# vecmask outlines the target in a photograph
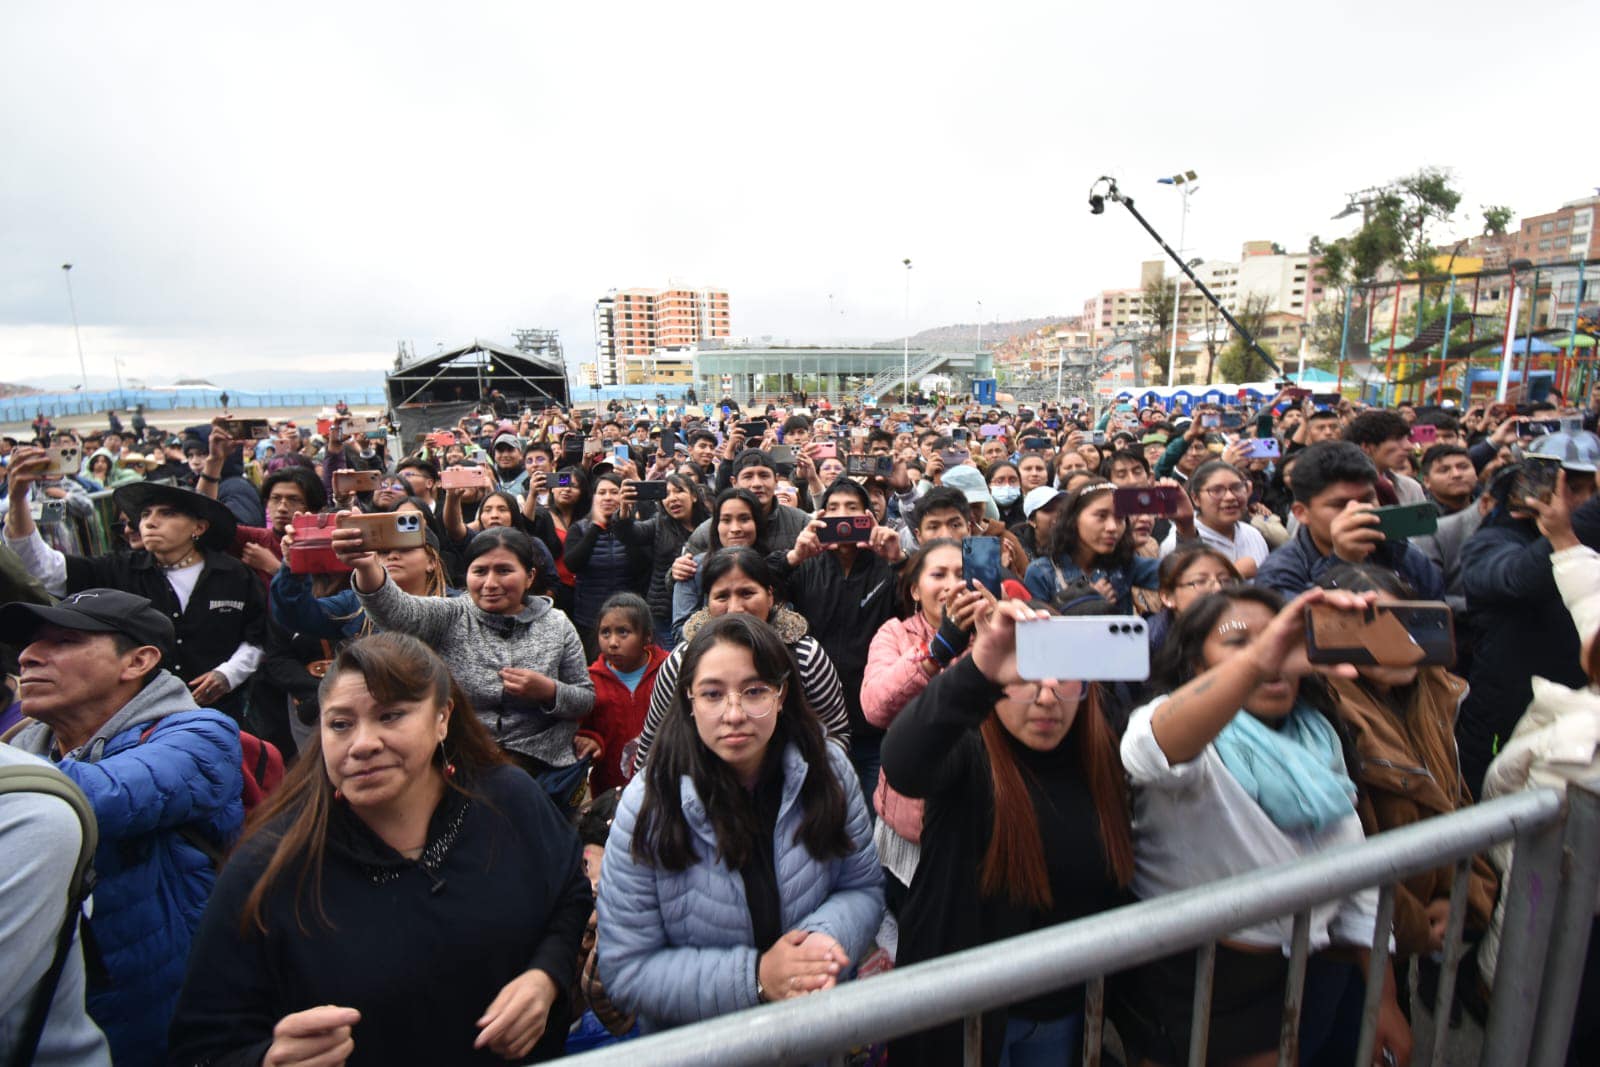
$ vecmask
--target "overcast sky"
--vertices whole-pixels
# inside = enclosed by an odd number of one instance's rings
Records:
[[[404,338],[421,350],[526,326],[559,328],[570,362],[593,358],[592,304],[607,288],[685,283],[730,289],[735,333],[802,340],[897,336],[903,331],[904,257],[912,258],[911,327],[1011,318],[1073,312],[1098,288],[1136,285],[1138,262],[1159,252],[1124,212],[1089,215],[1084,194],[1098,174],[1112,173],[1176,244],[1179,197],[1153,179],[1186,167],[1201,173],[1187,232],[1192,256],[1231,259],[1244,239],[1271,239],[1300,250],[1311,234],[1338,235],[1350,224],[1329,221],[1349,192],[1431,164],[1453,167],[1464,194],[1462,233],[1475,232],[1480,204],[1505,203],[1529,215],[1590,193],[1599,178],[1579,99],[1592,99],[1582,56],[1560,46],[1594,21],[1577,0],[1506,9],[1503,4],[1061,3],[483,3],[147,4],[7,0],[0,24],[0,380],[77,370],[61,264],[70,260],[89,373],[165,379],[237,368],[381,366]],[[1524,42],[1538,61],[1520,80],[1507,42]]]

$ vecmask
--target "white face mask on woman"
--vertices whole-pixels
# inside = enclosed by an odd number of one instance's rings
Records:
[[[1009,485],[991,487],[991,494],[996,505],[1004,508],[1015,503],[1022,497],[1020,487]]]

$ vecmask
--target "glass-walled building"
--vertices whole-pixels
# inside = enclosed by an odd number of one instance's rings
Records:
[[[729,392],[742,403],[745,399],[803,392],[818,396],[884,399],[901,391],[905,356],[901,348],[835,347],[787,347],[769,346],[714,348],[702,345],[693,355],[695,387],[701,396],[709,398]],[[909,353],[911,389],[915,393],[921,380],[938,374],[952,379],[963,388],[965,379],[992,375],[992,356],[988,354],[934,352],[914,348]]]

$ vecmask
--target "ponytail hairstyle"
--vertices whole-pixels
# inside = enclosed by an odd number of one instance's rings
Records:
[[[437,708],[450,707],[446,736],[434,757],[434,773],[440,773],[447,788],[471,796],[465,782],[505,762],[505,757],[474,712],[468,699],[437,653],[410,635],[390,631],[352,641],[339,652],[318,687],[318,704],[324,708],[337,681],[350,671],[360,675],[373,698],[382,704],[430,699]],[[335,791],[322,758],[320,729],[312,733],[282,783],[249,817],[239,844],[258,837],[276,839],[270,859],[247,896],[240,918],[240,935],[266,934],[266,899],[280,879],[295,869],[294,914],[301,933],[308,933],[302,907],[311,903],[321,924],[332,930],[322,899],[322,878],[330,819],[335,803]],[[454,763],[458,776],[444,776],[443,763]]]

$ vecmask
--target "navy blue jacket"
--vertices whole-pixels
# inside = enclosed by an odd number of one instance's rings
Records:
[[[1343,562],[1333,555],[1323,555],[1317,548],[1307,527],[1302,524],[1291,539],[1271,553],[1257,572],[1256,583],[1273,589],[1291,598],[1319,584],[1326,571]],[[1403,541],[1386,541],[1377,545],[1365,562],[1392,570],[1415,589],[1418,600],[1443,600],[1444,584],[1439,569],[1419,551]]]
[[[609,530],[598,528],[587,518],[573,525],[567,537],[563,561],[576,578],[573,622],[581,629],[593,629],[598,625],[600,608],[613,593],[638,590],[640,576],[648,573],[649,559],[648,549],[633,549]]]

